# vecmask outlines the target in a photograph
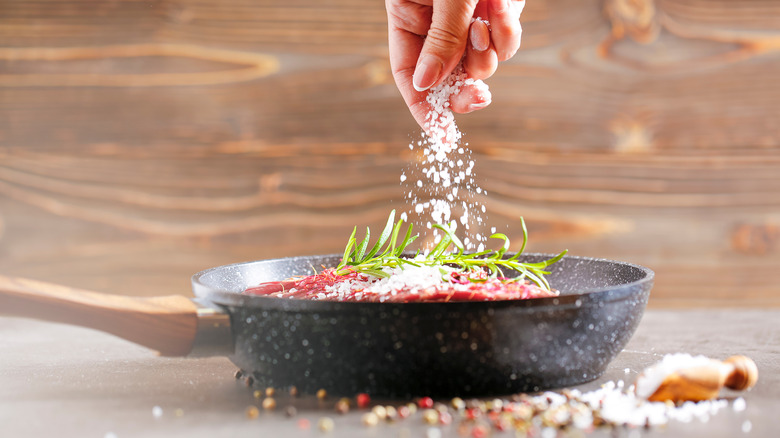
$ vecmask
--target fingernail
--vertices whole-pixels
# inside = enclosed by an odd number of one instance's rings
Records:
[[[467,106],[468,113],[470,112],[482,109],[488,106],[492,101],[492,96],[490,92],[485,90],[474,96],[474,101]]]
[[[473,48],[478,51],[482,52],[488,49],[489,45],[490,37],[489,31],[486,24],[482,20],[477,20],[471,25],[470,30],[470,40]]]
[[[416,90],[421,92],[426,90],[433,86],[440,76],[443,68],[442,64],[436,57],[429,55],[425,55],[418,63],[413,76],[413,85]]]
[[[491,103],[489,102],[484,102],[482,103],[473,103],[468,105],[467,110],[469,112],[471,112],[485,108]]]

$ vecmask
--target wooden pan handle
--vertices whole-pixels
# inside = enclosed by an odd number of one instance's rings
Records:
[[[146,298],[103,294],[26,279],[0,276],[0,315],[26,317],[82,326],[110,333],[130,341],[158,351],[162,356],[184,356],[190,352],[196,335],[198,324],[197,305],[184,296],[170,296]]]

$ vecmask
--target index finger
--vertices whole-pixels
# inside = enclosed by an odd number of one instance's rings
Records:
[[[424,127],[426,117],[431,108],[426,100],[427,92],[418,92],[413,85],[413,76],[418,58],[423,46],[424,39],[420,36],[395,26],[391,24],[389,30],[389,55],[392,73],[397,86],[412,115],[420,126]]]

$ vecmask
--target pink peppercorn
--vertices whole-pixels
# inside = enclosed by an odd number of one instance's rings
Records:
[[[369,395],[365,393],[361,393],[357,395],[356,400],[357,407],[362,409],[367,408],[369,405],[371,400]]]
[[[433,407],[434,403],[431,397],[423,397],[418,400],[418,406],[423,409],[428,409]]]
[[[486,437],[488,433],[488,428],[483,425],[479,424],[479,425],[474,426],[472,430],[472,437],[475,438],[482,438]]]

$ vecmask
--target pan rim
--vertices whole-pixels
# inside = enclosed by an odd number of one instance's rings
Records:
[[[218,306],[259,308],[271,310],[278,309],[301,312],[322,312],[341,311],[349,308],[382,306],[389,311],[398,311],[402,309],[440,307],[457,311],[460,307],[494,309],[507,307],[528,308],[535,309],[549,307],[561,310],[572,307],[580,307],[595,301],[601,303],[623,300],[635,293],[637,289],[650,291],[654,282],[655,273],[652,269],[633,263],[586,256],[566,255],[564,259],[578,262],[603,263],[636,269],[645,275],[641,279],[616,285],[588,288],[552,297],[511,300],[482,301],[426,302],[345,302],[316,300],[290,299],[243,294],[226,290],[218,290],[202,281],[202,278],[215,272],[239,268],[258,263],[292,262],[317,258],[341,257],[341,253],[287,257],[240,262],[213,267],[202,270],[192,275],[191,282],[198,301]],[[537,253],[524,253],[522,257],[553,257],[555,254]]]

